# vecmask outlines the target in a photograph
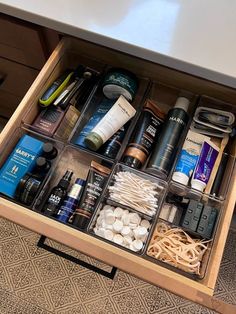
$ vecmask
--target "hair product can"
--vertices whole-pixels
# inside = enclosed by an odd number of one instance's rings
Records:
[[[174,108],[169,111],[156,145],[147,166],[146,171],[150,173],[154,174],[162,178],[166,178],[168,176],[174,161],[182,135],[187,125],[189,118],[187,112],[189,104],[189,100],[184,97],[179,97],[176,102]]]

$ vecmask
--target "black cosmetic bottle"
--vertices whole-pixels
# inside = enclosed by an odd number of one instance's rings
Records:
[[[48,160],[52,160],[56,158],[58,154],[58,152],[56,148],[52,143],[48,142],[46,142],[45,144],[44,142],[43,148],[42,157],[46,158]]]
[[[162,130],[155,146],[152,154],[145,171],[149,172],[162,178],[166,179],[173,165],[176,155],[181,139],[183,133],[186,128],[189,118],[187,113],[189,105],[189,100],[184,97],[179,97],[176,102],[174,108],[169,110],[167,117],[163,125]]]
[[[56,216],[57,213],[67,193],[67,190],[69,186],[73,173],[72,171],[68,170],[59,182],[57,186],[54,187],[51,191],[42,211],[47,215],[52,217]]]
[[[51,162],[45,158],[43,157],[38,157],[36,160],[36,164],[34,170],[33,169],[33,174],[37,177],[41,178],[42,179],[44,178],[50,169],[51,167]]]

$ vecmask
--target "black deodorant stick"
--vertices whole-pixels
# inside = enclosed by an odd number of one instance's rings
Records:
[[[167,117],[163,125],[162,130],[155,146],[152,154],[145,171],[156,175],[164,179],[168,176],[174,161],[182,135],[185,129],[189,119],[187,112],[189,104],[189,100],[184,97],[179,97],[176,102],[174,108],[169,110]]]

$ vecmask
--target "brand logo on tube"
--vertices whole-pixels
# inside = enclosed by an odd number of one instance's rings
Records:
[[[27,158],[31,158],[33,161],[35,159],[35,155],[33,155],[20,149],[19,147],[16,151],[16,153]]]
[[[120,104],[118,104],[120,108],[121,108],[123,112],[127,114],[129,117],[130,115],[128,111],[127,111],[125,107],[123,107],[123,105],[119,103]]]
[[[185,125],[185,123],[182,119],[174,117],[171,116],[169,119],[169,120],[174,121],[182,125]]]

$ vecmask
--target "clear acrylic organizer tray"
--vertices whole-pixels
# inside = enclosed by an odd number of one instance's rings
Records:
[[[117,163],[114,167],[103,192],[101,200],[96,209],[94,213],[90,223],[88,227],[88,232],[92,235],[104,241],[135,254],[143,255],[146,249],[146,246],[149,241],[150,237],[152,234],[156,219],[159,213],[160,207],[166,192],[167,184],[166,182],[162,180],[145,173],[138,170],[133,169],[129,167],[119,163]],[[136,252],[129,248],[105,238],[106,237],[95,233],[94,229],[100,214],[100,212],[105,205],[111,206],[115,208],[119,207],[124,211],[129,211],[129,213],[139,215],[143,221],[143,219],[148,220],[150,224],[148,235],[145,241],[141,250]],[[151,216],[134,208],[125,205],[121,203],[110,199],[109,194],[109,186],[113,186],[116,174],[121,171],[124,172],[129,172],[134,174],[138,176],[142,179],[148,180],[158,185],[160,190],[159,196],[157,202],[157,206],[156,213]]]
[[[103,197],[96,209],[87,230],[89,234],[99,239],[115,246],[121,249],[137,255],[142,255],[146,252],[146,247],[152,234],[155,223],[155,217],[151,218],[151,217],[136,211],[132,209],[128,209],[122,205],[117,203],[116,206],[113,202],[111,203],[107,198]],[[114,208],[118,207],[124,211],[127,215],[138,214],[141,220],[141,221],[145,220],[149,222],[150,226],[148,229],[148,233],[143,241],[143,245],[141,249],[136,251],[132,250],[129,246],[130,240],[126,242],[126,236],[122,236],[123,240],[122,244],[117,243],[113,240],[116,235],[119,234],[121,235],[121,232],[118,232],[112,229],[112,225],[105,226],[104,230],[110,230],[113,234],[113,239],[110,238],[109,234],[106,235],[106,232],[103,233],[103,227],[101,226],[100,233],[94,230],[95,228],[100,229],[97,225],[98,220],[100,216],[100,213],[104,206],[110,206]],[[136,229],[131,229],[131,239],[133,233]],[[105,229],[109,228],[111,229]],[[135,240],[135,238],[132,239]]]
[[[104,192],[104,195],[109,202],[115,204],[113,205],[119,204],[123,207],[129,210],[131,209],[135,211],[143,214],[150,217],[158,216],[161,204],[166,192],[167,186],[167,182],[144,172],[136,169],[134,169],[121,163],[117,163],[113,169],[112,173],[108,181],[106,188]],[[147,213],[148,212],[141,211],[134,206],[130,206],[126,204],[111,198],[110,196],[109,187],[114,186],[116,175],[120,172],[128,172],[137,176],[142,179],[147,180],[153,183],[157,186],[155,190],[156,191],[158,196],[156,200],[156,209],[155,213],[151,214]]]
[[[102,82],[106,73],[108,69],[109,71],[109,66],[107,66],[102,78],[101,78],[97,87],[93,94],[90,98],[86,103],[76,124],[68,140],[70,144],[74,146],[74,147],[78,147],[82,150],[86,152],[90,152],[96,156],[103,158],[103,153],[104,147],[102,147],[97,151],[92,151],[88,148],[77,143],[78,138],[83,129],[89,121],[102,101],[108,101],[108,100],[103,93],[103,87]],[[146,98],[150,83],[149,79],[142,77],[138,77],[139,82],[139,86],[136,94],[132,102],[130,102],[132,106],[136,109],[136,113],[134,117],[129,121],[125,134],[120,147],[117,153],[115,158],[106,157],[111,161],[118,160],[121,156],[122,151],[123,153],[123,147],[126,146],[126,142],[127,142],[131,132],[136,122],[142,106]],[[117,98],[111,101],[116,102]]]
[[[59,141],[56,140],[43,135],[23,127],[19,127],[16,131],[14,135],[14,140],[10,138],[7,145],[7,149],[2,155],[0,159],[0,168],[12,151],[22,136],[27,135],[37,139],[45,143],[51,143],[56,148],[58,152],[56,157],[51,162],[51,166],[48,172],[46,173],[44,178],[43,178],[38,190],[30,204],[27,204],[23,203],[16,199],[8,198],[10,197],[3,195],[5,194],[1,194],[1,197],[8,199],[13,202],[30,209],[33,209],[35,203],[44,186],[48,179],[54,171],[58,160],[61,153],[64,147],[64,144]]]
[[[177,267],[173,266],[166,262],[149,255],[148,253],[148,249],[155,236],[155,228],[158,222],[162,222],[169,226],[175,228],[179,228],[181,229],[195,239],[204,240],[204,239],[201,235],[186,228],[181,225],[182,218],[178,222],[171,222],[159,216],[157,219],[155,226],[153,230],[152,236],[150,236],[149,241],[146,246],[146,250],[144,256],[147,259],[153,262],[168,268],[169,269],[179,273],[187,277],[191,278],[195,280],[202,279],[206,276],[207,268],[211,253],[211,248],[213,247],[218,226],[221,216],[223,208],[224,202],[208,196],[206,195],[200,195],[200,199],[197,195],[191,193],[187,196],[183,196],[193,200],[199,201],[205,205],[213,207],[217,210],[217,216],[210,240],[205,239],[210,242],[205,253],[204,253],[202,261],[201,260],[200,274],[192,274]],[[168,203],[168,196],[174,192],[169,188],[164,201],[163,200],[163,204]],[[187,209],[181,209],[182,213],[181,214],[183,218],[184,211]],[[180,210],[179,206],[176,207]],[[159,211],[161,212],[162,207]]]
[[[86,180],[90,167],[91,162],[94,161],[107,167],[112,168],[112,163],[104,159],[96,157],[92,154],[79,149],[80,148],[75,148],[70,145],[66,145],[60,155],[57,162],[55,169],[47,179],[41,192],[38,196],[36,203],[35,201],[34,209],[39,212],[43,214],[42,210],[45,201],[49,195],[52,188],[57,185],[57,184],[67,170],[73,171],[72,179],[68,191],[75,181],[76,178],[80,178]]]

